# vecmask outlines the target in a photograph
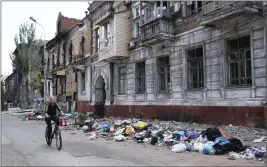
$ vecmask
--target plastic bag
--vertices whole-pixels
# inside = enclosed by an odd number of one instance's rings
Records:
[[[115,141],[125,141],[127,138],[126,137],[122,135],[119,135],[114,137]]]
[[[135,126],[136,129],[143,129],[148,125],[146,123],[142,121],[138,121]]]
[[[196,142],[194,143],[193,144],[192,148],[194,151],[201,152],[203,151],[204,144],[200,142]]]
[[[213,146],[213,143],[208,143],[204,144],[203,148],[202,153],[208,155],[214,155],[215,154],[215,150]]]
[[[131,126],[127,126],[125,132],[125,134],[130,135],[135,133],[135,131],[133,127]]]
[[[186,151],[186,147],[185,143],[179,143],[177,144],[173,146],[172,146],[171,150],[172,148],[172,152],[181,153]]]

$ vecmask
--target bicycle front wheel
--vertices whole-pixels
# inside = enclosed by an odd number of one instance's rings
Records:
[[[60,149],[61,151],[62,145],[62,141],[61,132],[59,128],[58,127],[56,134],[56,145],[59,151]]]
[[[52,143],[51,138],[47,137],[50,135],[48,135],[49,131],[48,133],[48,127],[46,127],[45,136],[47,145],[50,146],[51,146],[51,141]]]

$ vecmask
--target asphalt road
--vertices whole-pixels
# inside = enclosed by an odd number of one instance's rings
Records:
[[[105,139],[90,140],[83,134],[73,134],[63,131],[63,147],[61,151],[56,150],[55,142],[51,147],[46,146],[44,135],[45,125],[45,121],[22,121],[17,117],[3,114],[2,117],[2,166],[144,166],[152,166],[156,165],[163,166],[176,166],[201,165],[205,166],[210,165],[223,166],[227,165],[232,166],[266,166],[260,162],[244,160],[229,160],[224,156],[207,156],[196,153],[180,153],[182,154],[173,153],[165,147],[157,147],[144,144],[137,144],[132,141],[117,142],[104,140]]]

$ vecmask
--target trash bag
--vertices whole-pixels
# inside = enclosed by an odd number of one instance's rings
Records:
[[[183,142],[179,142],[181,143],[175,144],[174,147],[173,145],[171,149],[173,149],[170,151],[174,152],[179,153],[185,152],[187,148],[186,144]]]
[[[195,139],[199,137],[200,135],[200,133],[193,131],[187,131],[186,130],[185,135],[188,139]]]
[[[222,136],[222,135],[219,129],[217,128],[207,128],[207,129],[202,131],[201,134],[204,138],[205,135],[209,141],[213,141],[218,137]]]
[[[150,143],[151,145],[155,145],[158,141],[158,138],[156,137],[152,137]]]
[[[127,126],[125,132],[125,134],[130,135],[135,133],[135,131],[133,127],[131,126]]]
[[[254,155],[256,157],[261,157],[265,156],[266,152],[266,148],[264,147],[260,148],[254,147],[250,147],[248,148],[247,148],[245,152],[248,154]]]
[[[138,121],[135,126],[136,129],[143,129],[147,127],[147,124],[146,123],[142,121]]]
[[[199,152],[203,152],[204,143],[198,142],[196,142],[192,144],[192,150],[195,151]]]
[[[115,141],[125,141],[127,138],[126,137],[122,135],[119,135],[114,137]]]
[[[214,155],[216,151],[213,146],[213,143],[207,143],[205,144],[204,144],[203,148],[202,153],[208,155]]]
[[[122,134],[125,130],[125,128],[120,128],[122,129],[118,129],[114,134],[114,136],[116,136]]]

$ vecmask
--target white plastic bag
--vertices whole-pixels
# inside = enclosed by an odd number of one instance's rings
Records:
[[[114,137],[115,141],[125,141],[127,138],[124,136],[120,134],[120,135]]]
[[[181,153],[186,151],[186,145],[183,143],[179,143],[173,146],[172,147],[172,152]]]

